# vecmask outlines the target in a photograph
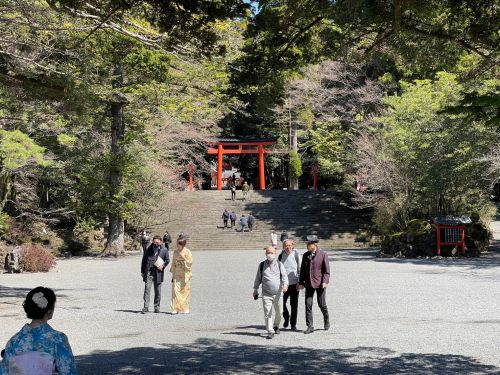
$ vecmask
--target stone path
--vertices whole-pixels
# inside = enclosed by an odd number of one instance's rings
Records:
[[[334,329],[328,332],[318,331],[311,335],[286,331],[271,341],[263,338],[262,304],[251,299],[253,278],[263,254],[259,251],[210,251],[194,253],[194,268],[192,314],[185,316],[174,316],[166,313],[170,296],[169,283],[164,284],[161,314],[140,314],[143,283],[139,274],[140,255],[134,255],[121,259],[79,259],[61,260],[55,270],[45,274],[0,274],[0,346],[4,344],[25,322],[21,307],[22,299],[30,288],[41,285],[55,288],[59,297],[52,325],[68,335],[76,357],[80,374],[140,374],[229,373],[404,374],[500,374],[500,254],[493,254],[484,259],[401,260],[376,259],[373,251],[347,250],[331,252],[332,282],[327,297]],[[300,328],[304,328],[303,292],[299,308]],[[319,311],[315,309],[316,328],[322,327]]]

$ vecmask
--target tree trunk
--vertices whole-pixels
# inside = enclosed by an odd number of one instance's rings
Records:
[[[124,220],[121,211],[121,193],[123,182],[123,164],[125,149],[123,141],[125,131],[124,112],[124,107],[127,102],[123,94],[118,93],[114,93],[112,98],[111,107],[112,122],[111,127],[111,164],[109,170],[109,179],[111,207],[108,213],[109,225],[108,238],[106,244],[106,254],[116,256],[124,254]],[[113,88],[118,90],[123,84],[123,67],[121,61],[116,61],[113,70],[114,77]]]
[[[290,155],[293,150],[297,153],[298,149],[297,134],[297,129],[296,124],[292,122],[291,107],[291,98],[288,101],[289,125],[289,182],[288,186],[289,190],[299,190],[298,177],[292,176],[291,172],[292,168],[290,166],[291,160]]]

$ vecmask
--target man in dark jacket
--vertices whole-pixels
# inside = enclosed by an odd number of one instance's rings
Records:
[[[228,221],[230,217],[230,214],[228,210],[226,209],[225,208],[222,215],[223,223],[223,228],[225,229],[228,225]]]
[[[253,227],[255,223],[255,219],[254,216],[250,213],[248,216],[247,222],[248,226],[248,227],[251,233],[253,231]]]
[[[160,313],[161,285],[164,278],[164,271],[166,267],[170,262],[168,250],[166,248],[162,243],[162,238],[159,236],[155,236],[152,243],[143,254],[141,265],[141,273],[145,286],[143,300],[144,298],[144,307],[141,313],[145,313],[149,311],[149,307],[151,286],[154,285],[154,313]],[[157,265],[162,261],[157,262],[159,257],[164,263],[160,266]]]
[[[330,327],[328,309],[326,303],[326,290],[329,283],[330,271],[328,254],[318,248],[317,244],[318,240],[317,235],[307,236],[307,252],[303,255],[302,259],[299,282],[299,289],[306,289],[305,305],[306,311],[306,320],[307,328],[304,333],[308,334],[314,332],[312,307],[314,294],[317,293],[317,301],[323,315],[324,321],[324,327],[327,331]]]
[[[168,251],[172,242],[172,240],[171,236],[168,231],[166,231],[163,237],[163,241],[164,245]]]

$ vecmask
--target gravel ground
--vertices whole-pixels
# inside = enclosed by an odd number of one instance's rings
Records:
[[[245,252],[230,251],[194,253],[191,315],[169,315],[170,283],[163,284],[161,314],[141,314],[143,285],[139,272],[140,255],[131,255],[119,260],[109,259],[77,258],[59,261],[55,270],[45,274],[0,274],[0,346],[20,329],[25,320],[21,308],[22,299],[30,288],[40,285],[56,288],[58,300],[52,326],[66,333],[73,348],[80,374],[250,373],[441,374],[500,374],[500,254],[493,254],[490,259],[440,260],[410,260],[376,259],[374,251],[347,250],[331,252],[332,279],[327,298],[333,329],[327,332],[320,330],[311,335],[284,331],[272,341],[264,338],[262,304],[251,297],[253,280],[263,251]],[[299,310],[299,328],[304,329],[304,295],[301,291]],[[323,328],[320,313],[315,304],[315,328]]]

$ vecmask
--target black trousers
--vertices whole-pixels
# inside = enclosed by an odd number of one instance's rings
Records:
[[[228,225],[228,219],[223,219],[223,223],[224,227],[227,227]]]
[[[309,286],[306,286],[305,308],[306,312],[306,325],[309,327],[313,327],[313,314],[312,310],[314,293],[316,293],[317,297],[317,302],[320,309],[323,315],[324,321],[325,323],[329,323],[329,316],[328,309],[326,303],[326,289],[321,288],[313,288]]]
[[[297,320],[298,305],[299,295],[299,290],[297,290],[297,284],[293,284],[288,286],[288,290],[283,295],[283,317],[285,321],[289,321],[291,326],[296,326]],[[287,305],[288,298],[290,298],[291,315],[289,312]]]
[[[234,200],[235,200],[236,196],[236,192],[235,191],[231,191],[231,199]]]

